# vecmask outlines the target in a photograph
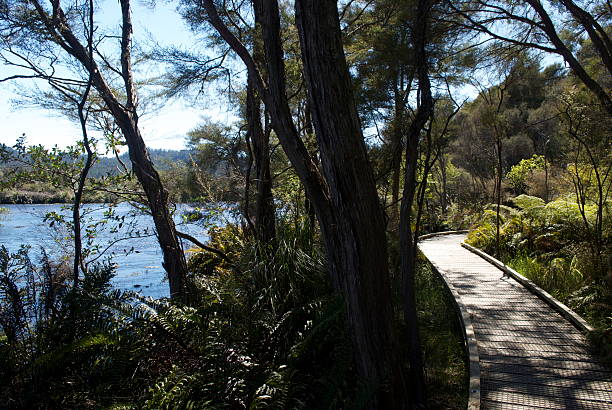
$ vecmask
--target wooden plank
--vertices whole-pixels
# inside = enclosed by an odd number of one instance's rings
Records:
[[[570,408],[607,409],[612,408],[612,371],[590,352],[586,338],[574,325],[582,320],[572,312],[558,312],[559,307],[554,300],[542,300],[525,287],[522,279],[502,278],[502,271],[476,254],[461,247],[465,234],[450,234],[442,236],[431,236],[419,244],[421,251],[454,289],[453,295],[461,300],[470,317],[479,356],[480,370],[481,404],[482,408],[518,409],[535,408]]]

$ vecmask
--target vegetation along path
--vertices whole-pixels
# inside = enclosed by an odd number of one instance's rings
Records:
[[[452,234],[431,237],[420,242],[420,249],[445,279],[458,300],[460,306],[469,317],[477,350],[478,364],[480,372],[480,404],[482,408],[509,409],[542,408],[567,409],[573,408],[592,409],[612,409],[612,372],[606,367],[590,352],[586,338],[579,330],[542,300],[513,279],[503,276],[503,271],[460,245],[466,235]]]

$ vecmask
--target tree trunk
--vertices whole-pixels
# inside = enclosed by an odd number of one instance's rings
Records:
[[[296,21],[299,32],[305,76],[313,113],[313,121],[319,147],[323,172],[328,185],[331,205],[329,212],[318,214],[325,243],[333,285],[345,295],[350,329],[356,353],[359,374],[369,384],[378,389],[379,395],[368,404],[372,408],[403,408],[408,404],[401,362],[397,354],[397,345],[391,326],[392,312],[383,211],[378,198],[373,171],[367,156],[342,45],[336,0],[297,0],[296,5]],[[388,385],[387,389],[380,390],[382,385]]]
[[[577,59],[572,52],[560,37],[555,27],[552,19],[539,0],[525,0],[531,6],[541,19],[539,26],[546,34],[551,43],[553,44],[559,55],[563,57],[575,74],[598,98],[607,112],[612,114],[612,99],[606,90],[589,74],[581,63]],[[599,48],[600,42],[596,41],[593,44],[595,49],[599,54],[604,64],[609,62],[608,50],[603,48]],[[566,5],[572,14],[576,15],[576,9]],[[588,23],[584,28],[591,35]],[[578,21],[582,23],[581,19],[577,17]],[[570,3],[566,0],[564,3]]]
[[[401,93],[399,85],[396,85],[394,95],[394,117],[392,125],[391,142],[391,160],[392,174],[391,187],[392,197],[390,221],[391,230],[396,233],[396,227],[399,222],[399,206],[400,180],[402,160],[402,140],[404,136],[404,114],[405,108],[404,99]]]
[[[315,128],[319,145],[324,178],[297,132],[287,100],[278,3],[273,0],[254,0],[256,11],[260,17],[266,60],[266,83],[252,57],[244,46],[228,29],[218,15],[212,0],[203,0],[203,5],[213,26],[244,62],[265,102],[272,124],[284,150],[296,171],[316,212],[326,247],[332,286],[345,297],[351,338],[355,347],[358,373],[362,380],[378,392],[377,396],[368,404],[368,408],[406,408],[407,399],[401,361],[397,354],[397,347],[391,326],[392,315],[383,210],[378,201],[373,172],[367,157],[342,47],[338,15],[335,1],[296,1],[296,15]]]
[[[305,137],[307,141],[314,141],[315,137],[314,129],[312,122],[312,117],[310,103],[306,98],[304,113],[304,129]],[[309,231],[312,239],[314,239],[315,228],[316,218],[316,213],[315,208],[306,194],[305,201],[305,209],[308,216],[309,226]],[[312,160],[319,166],[318,159],[315,155]]]
[[[500,217],[501,197],[502,169],[502,144],[501,137],[497,134],[496,141],[497,164],[495,185],[496,211],[496,257],[501,260],[500,235],[500,227],[501,221]]]
[[[255,223],[256,238],[263,243],[270,243],[275,237],[275,212],[272,191],[272,183],[270,171],[269,142],[269,133],[263,130],[261,122],[261,117],[260,100],[258,97],[253,81],[249,76],[247,87],[247,107],[246,114],[248,126],[248,131],[253,150],[253,156],[255,164],[256,186]]]
[[[421,344],[418,329],[418,323],[415,292],[415,280],[418,233],[418,225],[420,221],[420,212],[412,232],[412,209],[415,197],[417,185],[416,179],[419,153],[418,147],[421,133],[433,114],[433,100],[429,75],[426,42],[430,5],[428,0],[419,0],[416,6],[413,27],[415,50],[414,58],[417,76],[419,82],[418,107],[415,116],[408,130],[406,149],[406,164],[403,193],[400,216],[400,244],[401,254],[400,265],[403,281],[404,317],[408,331],[409,339],[409,355],[412,396],[414,407],[420,408],[426,406],[425,383]],[[426,174],[421,183],[426,184]]]
[[[81,208],[82,198],[88,174],[93,164],[94,158],[94,154],[91,148],[86,126],[86,120],[84,112],[84,108],[91,86],[91,81],[89,81],[86,90],[78,104],[78,114],[82,133],[83,145],[86,151],[85,163],[80,173],[77,187],[73,203],[73,218],[74,240],[73,281],[74,287],[77,288],[79,284],[79,273],[80,269],[84,270],[82,243],[82,236],[80,206]]]

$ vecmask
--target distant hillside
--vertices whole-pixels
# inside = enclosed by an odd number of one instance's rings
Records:
[[[188,163],[190,151],[186,150],[174,150],[150,149],[149,152],[152,160],[158,170],[166,170],[170,168],[172,164],[176,164],[180,162]],[[90,171],[89,176],[94,177],[98,177],[109,174],[116,175],[119,171],[119,164],[116,158],[112,157],[100,157],[96,163]],[[0,161],[0,168],[13,167],[18,164],[13,161]],[[127,152],[119,156],[126,166],[131,167],[128,153]],[[13,152],[12,148],[7,147],[8,152]]]
[[[186,150],[174,150],[150,149],[149,151],[152,161],[158,170],[166,170],[170,168],[172,164],[180,162],[188,163],[190,151]],[[89,175],[92,177],[98,177],[109,174],[116,175],[119,171],[119,164],[116,158],[112,157],[100,157],[98,161],[90,171]],[[126,152],[119,157],[126,166],[131,167],[131,165],[128,153]]]

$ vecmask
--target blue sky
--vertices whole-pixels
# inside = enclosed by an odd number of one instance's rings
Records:
[[[53,145],[65,146],[72,144],[80,138],[80,130],[78,126],[61,115],[46,110],[31,108],[17,108],[10,101],[16,97],[14,83],[0,83],[0,143],[12,145],[18,137],[25,133],[29,144],[41,144],[49,147]],[[227,123],[234,119],[233,115],[218,101],[211,102],[211,106],[207,107],[202,105],[196,106],[185,100],[178,100],[169,103],[154,113],[141,115],[140,126],[147,145],[152,148],[179,149],[184,148],[184,138],[187,132],[195,127],[204,118],[210,118]],[[134,42],[156,41],[165,46],[173,44],[187,47],[194,41],[194,37],[175,10],[173,5],[163,1],[158,1],[154,9],[143,6],[141,1],[135,0],[132,5],[133,9]],[[117,1],[107,0],[99,3],[102,11],[95,16],[99,25],[111,28],[120,26],[120,8]],[[0,77],[7,73],[7,68],[0,66]]]

